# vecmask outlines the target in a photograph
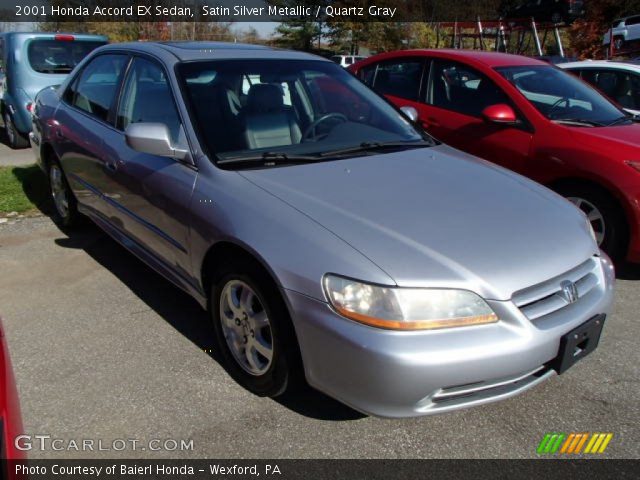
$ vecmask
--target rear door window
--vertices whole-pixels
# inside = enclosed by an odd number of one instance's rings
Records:
[[[28,62],[32,69],[40,73],[62,74],[71,72],[75,66],[87,56],[92,51],[96,48],[105,44],[105,42],[83,41],[44,39],[37,39],[30,42],[27,49]]]
[[[626,19],[625,24],[628,26],[640,24],[640,16],[636,16]]]
[[[127,55],[100,55],[95,58],[84,68],[79,77],[70,88],[65,97],[72,105],[103,121],[107,121],[109,111],[114,99],[128,59]]]
[[[379,93],[385,95],[390,95],[414,101],[418,101],[420,97],[420,89],[425,63],[424,59],[414,57],[382,62],[378,66],[373,85],[375,90]]]
[[[640,77],[634,73],[621,70],[595,69],[585,69],[582,75],[582,79],[598,89],[611,99],[623,107],[634,110],[640,108]]]

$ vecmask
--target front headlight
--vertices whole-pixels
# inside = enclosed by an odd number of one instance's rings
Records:
[[[399,330],[421,330],[484,324],[498,322],[498,317],[481,297],[470,291],[453,289],[407,288],[386,287],[367,284],[354,280],[329,274],[324,277],[324,286],[327,297],[335,310],[345,317],[374,327]]]

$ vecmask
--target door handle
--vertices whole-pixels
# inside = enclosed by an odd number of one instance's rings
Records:
[[[118,168],[117,163],[115,162],[110,161],[106,161],[106,167],[109,171],[114,172],[116,172]]]

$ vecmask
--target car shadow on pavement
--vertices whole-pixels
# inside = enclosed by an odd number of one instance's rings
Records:
[[[68,237],[55,239],[55,243],[63,248],[82,249],[101,265],[111,272],[139,298],[174,328],[192,342],[224,368],[215,344],[214,331],[208,315],[194,299],[162,277],[94,225],[87,224],[78,229],[62,232]],[[336,421],[353,420],[366,416],[310,387],[303,388],[298,391],[272,399],[285,407],[299,414],[315,419]]]

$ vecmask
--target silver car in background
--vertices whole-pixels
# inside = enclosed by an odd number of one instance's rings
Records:
[[[118,241],[209,309],[222,359],[235,380],[258,395],[277,396],[303,381],[362,412],[391,418],[432,414],[511,397],[572,366],[596,347],[612,301],[614,274],[610,261],[598,249],[588,221],[580,211],[561,197],[525,178],[434,141],[404,115],[335,63],[304,53],[224,43],[141,43],[104,46],[90,55],[57,91],[45,90],[37,97],[31,141],[39,162],[49,177],[58,223],[69,227],[84,213]]]

